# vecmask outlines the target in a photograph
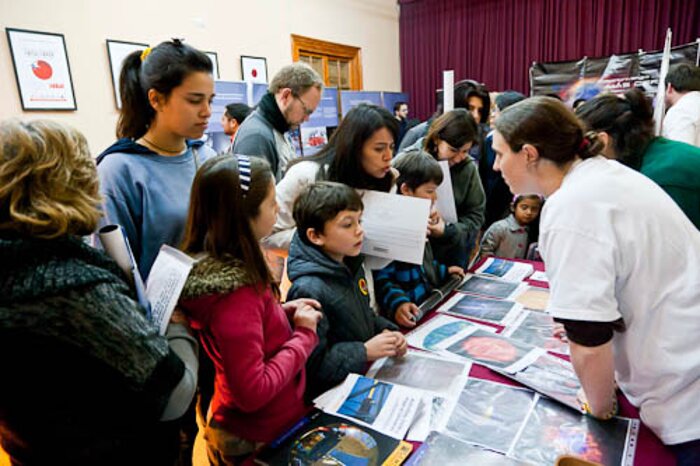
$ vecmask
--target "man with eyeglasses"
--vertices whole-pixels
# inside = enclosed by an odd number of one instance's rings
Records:
[[[295,63],[284,67],[272,78],[268,91],[263,97],[255,110],[243,123],[238,131],[233,148],[233,153],[263,157],[269,161],[277,182],[281,179],[288,163],[295,155],[294,149],[284,135],[287,131],[295,129],[309,118],[319,104],[323,87],[323,81],[316,71],[304,63]]]

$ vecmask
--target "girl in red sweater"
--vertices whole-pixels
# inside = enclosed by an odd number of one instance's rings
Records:
[[[199,331],[201,343],[215,367],[214,396],[210,407],[205,434],[209,459],[214,466],[235,464],[262,444],[272,440],[304,415],[305,362],[317,343],[316,326],[322,314],[313,308],[321,307],[316,301],[301,299],[280,305],[278,288],[272,279],[259,246],[259,240],[270,234],[277,215],[274,180],[267,162],[259,158],[225,155],[206,161],[197,174],[193,184],[183,250],[197,259],[183,291],[180,303],[190,319],[192,327]]]

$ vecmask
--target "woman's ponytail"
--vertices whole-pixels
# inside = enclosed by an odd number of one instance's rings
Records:
[[[139,138],[145,134],[155,113],[148,100],[147,91],[143,87],[141,81],[142,51],[134,51],[124,59],[119,81],[119,85],[121,100],[121,109],[117,127],[117,137],[135,139]]]

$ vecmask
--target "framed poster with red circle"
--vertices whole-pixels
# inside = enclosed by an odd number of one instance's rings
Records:
[[[245,56],[241,56],[241,60],[242,80],[247,82],[260,83],[268,83],[266,58],[262,57]]]
[[[67,52],[63,34],[41,32],[10,28],[6,28],[6,32],[13,63],[21,104],[23,110],[73,110],[77,109]]]

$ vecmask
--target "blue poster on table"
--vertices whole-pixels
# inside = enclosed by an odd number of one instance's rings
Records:
[[[338,90],[335,86],[324,88],[320,102],[313,114],[309,117],[309,121],[302,124],[301,129],[302,151],[305,156],[312,155],[316,153],[327,144],[328,140],[327,131],[327,127],[333,127],[338,126],[338,102],[337,104]]]
[[[394,108],[395,103],[402,102],[409,103],[409,97],[407,93],[397,92],[382,92],[382,98],[383,106],[387,109],[393,114]]]
[[[212,102],[212,112],[206,132],[207,133],[222,133],[223,129],[221,119],[225,111],[226,105],[233,103],[247,103],[247,90],[245,82],[229,81],[215,81],[214,89],[216,94]]]
[[[268,84],[264,83],[253,83],[252,94],[252,99],[250,105],[254,107],[258,105],[263,96],[267,93],[268,89]]]
[[[382,105],[381,92],[367,91],[341,91],[341,102],[342,116],[344,117],[350,109],[362,103],[374,104],[380,106]]]

